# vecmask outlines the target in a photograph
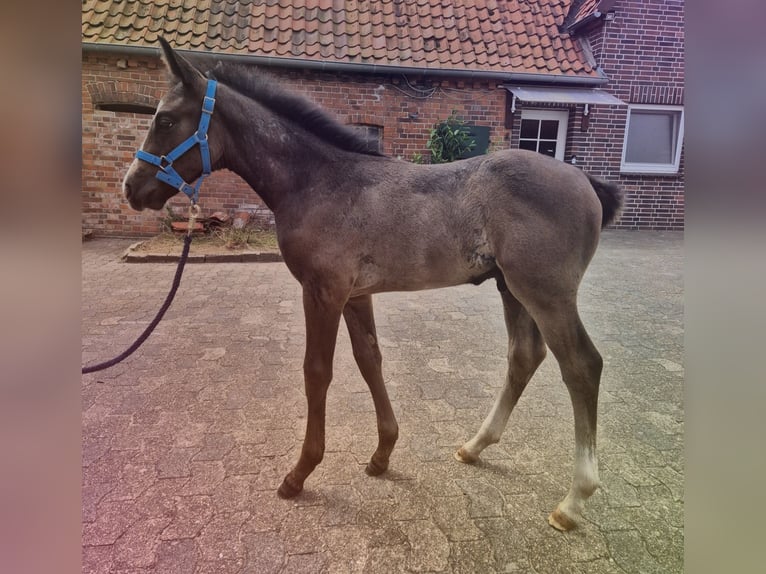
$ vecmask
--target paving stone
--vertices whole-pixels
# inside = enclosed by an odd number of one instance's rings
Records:
[[[249,475],[232,475],[226,477],[218,484],[213,487],[212,492],[212,502],[215,508],[231,511],[244,511],[249,509],[251,503],[250,498],[251,488],[253,477]]]
[[[284,573],[297,574],[323,574],[328,571],[328,559],[325,553],[310,553],[312,554],[294,555],[288,556],[286,564],[284,568]],[[260,574],[260,571],[257,571],[253,574]]]
[[[526,542],[523,535],[523,529],[516,526],[509,520],[502,518],[484,518],[475,520],[475,524],[484,534],[483,540],[502,540],[503,544],[492,544],[492,555],[494,562],[494,569],[498,572],[531,572],[532,568],[527,557]]]
[[[361,499],[357,492],[353,489],[346,486],[328,486],[323,488],[323,500],[322,505],[326,509],[321,519],[321,523],[326,526],[339,526],[352,525],[357,523],[357,515],[359,511]]]
[[[84,546],[101,546],[114,544],[119,538],[130,526],[141,518],[141,514],[137,511],[135,503],[131,501],[116,501],[112,502],[102,502],[97,507],[95,520],[84,524],[82,540]]]
[[[196,448],[179,448],[168,450],[158,461],[156,465],[158,478],[182,477],[191,477],[190,460],[197,450]]]
[[[83,522],[93,522],[98,515],[97,506],[101,501],[111,490],[115,488],[115,483],[101,483],[82,487],[81,496],[82,518]]]
[[[254,574],[266,574],[277,573],[281,571],[285,563],[285,550],[283,542],[277,532],[272,531],[249,534],[243,537],[243,544],[245,548],[245,563],[243,573]]]
[[[317,536],[316,533],[322,528],[321,519],[324,509],[320,506],[310,506],[308,507],[295,507],[289,511],[282,527],[282,537],[288,554],[302,554],[319,552],[323,550],[326,543],[323,537]]]
[[[407,545],[395,545],[391,546],[383,546],[371,548],[364,566],[363,574],[390,574],[394,572],[407,572],[407,564],[406,555],[409,549]]]
[[[353,359],[346,329],[339,332],[334,379],[328,396],[326,456],[296,499],[281,500],[275,490],[299,457],[306,421],[302,368],[305,337],[300,288],[282,263],[211,263],[187,267],[179,295],[163,321],[137,354],[112,369],[82,377],[83,572],[118,574],[240,574],[244,572],[316,573],[481,572],[604,574],[683,571],[684,467],[682,238],[680,234],[606,231],[580,291],[580,315],[606,362],[601,386],[598,435],[603,487],[590,499],[580,529],[562,534],[548,527],[547,515],[566,494],[573,467],[573,413],[555,358],[547,356],[520,400],[499,443],[488,447],[476,465],[459,464],[451,454],[479,429],[505,379],[507,341],[501,305],[494,284],[409,293],[375,295],[377,334],[384,354],[383,367],[401,433],[387,473],[369,478],[363,470],[378,441],[373,404]],[[119,260],[130,240],[98,239],[82,244],[82,358],[96,362],[123,351],[154,315],[172,281],[172,264],[126,265]]]
[[[251,489],[248,499],[248,511],[250,514],[250,519],[242,526],[242,532],[245,534],[253,532],[260,532],[278,530],[282,530],[282,525],[290,509],[293,505],[292,501],[280,499],[273,490],[261,491]]]
[[[618,530],[605,532],[609,547],[610,554],[618,565],[627,573],[643,573],[658,574],[666,571],[647,551],[644,541],[636,530]]]
[[[408,571],[417,572],[441,572],[447,569],[450,550],[449,541],[442,531],[430,520],[410,520],[402,522],[401,529],[407,538],[410,550],[407,556],[407,565]]]
[[[114,570],[114,548],[112,544],[100,546],[84,546],[82,550],[82,570],[83,574],[111,574]]]
[[[468,509],[464,499],[442,498],[440,503],[433,506],[431,510],[431,515],[434,522],[447,537],[451,542],[460,541],[477,540],[482,538],[482,533],[475,525],[473,520],[469,515]]]
[[[479,572],[486,574],[492,574],[496,572],[494,565],[493,555],[490,541],[485,539],[479,540],[468,540],[456,541],[451,544],[451,549],[449,559],[450,570],[454,574],[472,574]]]
[[[248,512],[236,512],[238,513],[215,514],[203,528],[196,538],[202,553],[202,558],[206,561],[240,561],[244,559],[245,550],[239,538],[239,530],[249,517]]]
[[[156,552],[156,568],[157,572],[176,572],[180,573],[185,572],[195,572],[197,563],[199,559],[199,551],[196,541],[188,539],[178,540],[162,541],[158,546]]]
[[[218,559],[218,560],[204,561],[200,561],[194,574],[241,574],[244,567],[244,560],[233,560]]]
[[[151,518],[134,522],[115,543],[115,562],[122,567],[139,568],[146,568],[152,566],[156,560],[156,550],[160,543],[159,535],[170,522],[170,518]]]
[[[569,545],[563,534],[550,528],[546,529],[536,526],[524,532],[529,562],[535,572],[557,573],[564,574],[571,571],[572,558]]]
[[[182,491],[189,479],[183,478],[169,478],[167,479],[158,479],[136,499],[136,509],[140,512],[142,516],[167,517],[175,517],[177,509],[178,494]]]
[[[327,566],[327,574],[361,574],[367,562],[370,543],[371,533],[366,528],[362,528],[352,525],[345,525],[336,527],[330,527],[326,532],[326,554],[332,557]]]
[[[572,564],[572,572],[576,574],[624,574],[625,570],[618,566],[612,558],[599,559],[587,562],[576,562]]]
[[[226,477],[226,470],[222,461],[191,461],[189,464],[191,475],[179,492],[180,496],[203,495],[212,495]]]
[[[160,538],[164,540],[189,539],[196,537],[212,518],[215,510],[210,496],[180,496],[175,501],[175,510],[171,523],[162,531]]]
[[[469,501],[468,508],[468,513],[471,518],[484,518],[489,517],[502,516],[505,503],[503,496],[497,489],[492,486],[481,481],[463,479],[455,482],[460,486]]]
[[[131,500],[135,499],[151,486],[155,484],[158,478],[158,474],[151,469],[139,464],[128,463],[123,467],[120,475],[120,479],[115,488],[111,489],[105,499],[110,501],[121,500]]]
[[[598,527],[594,524],[586,520],[575,530],[567,534],[565,539],[569,546],[569,553],[573,562],[584,563],[593,562],[602,558],[609,558],[609,552],[606,540]]]

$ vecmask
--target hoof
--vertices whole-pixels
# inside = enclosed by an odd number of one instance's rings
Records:
[[[477,456],[470,455],[462,448],[461,448],[453,454],[454,458],[458,461],[462,463],[468,464],[472,464],[478,461],[479,457]]]
[[[369,476],[379,476],[388,470],[388,461],[382,462],[376,461],[374,455],[367,464],[363,471]]]
[[[549,515],[548,520],[549,525],[560,531],[568,531],[574,529],[577,525],[575,521],[563,513],[558,508]]]
[[[388,463],[384,464],[377,462],[372,458],[365,469],[365,473],[369,476],[378,476],[384,473],[388,467]]]
[[[293,498],[299,494],[303,489],[302,485],[300,486],[295,486],[289,483],[287,478],[285,478],[279,488],[277,492],[279,497],[283,499],[288,499]]]

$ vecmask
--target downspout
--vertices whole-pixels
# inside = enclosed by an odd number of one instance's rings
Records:
[[[487,81],[495,81],[507,83],[529,83],[565,86],[594,87],[606,84],[609,79],[599,70],[599,77],[562,76],[530,74],[509,72],[505,73],[476,70],[450,70],[438,68],[430,68],[320,61],[241,54],[202,52],[186,50],[177,50],[183,54],[192,56],[209,55],[218,59],[267,67],[277,67],[325,72],[367,74],[374,75],[422,75],[428,77],[445,77],[468,80]],[[159,57],[159,48],[150,47],[92,43],[82,43],[83,52],[141,57]]]

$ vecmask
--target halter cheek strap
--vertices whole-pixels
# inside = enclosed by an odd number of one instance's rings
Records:
[[[216,80],[209,79],[202,107],[202,111],[197,131],[166,155],[158,156],[139,149],[136,153],[136,158],[149,163],[159,168],[156,174],[156,178],[187,195],[193,203],[197,203],[200,188],[203,181],[211,172],[211,164],[207,133],[210,121],[215,104],[215,95],[217,84]],[[173,167],[174,162],[197,144],[199,144],[202,162],[202,173],[195,185],[188,184]]]

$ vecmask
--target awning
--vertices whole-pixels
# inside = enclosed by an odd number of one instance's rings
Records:
[[[587,104],[592,105],[596,104],[609,105],[628,105],[622,101],[600,89],[594,88],[552,87],[519,87],[507,86],[502,86],[513,94],[518,99],[525,102],[536,102],[566,104]]]

